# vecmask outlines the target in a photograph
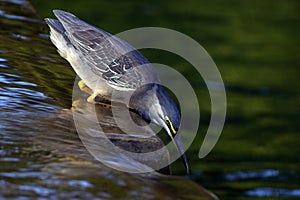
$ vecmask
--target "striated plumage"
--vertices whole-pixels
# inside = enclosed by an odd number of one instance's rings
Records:
[[[60,55],[68,61],[78,75],[93,92],[90,98],[94,98],[98,95],[110,98],[112,92],[118,91],[121,94],[117,100],[123,100],[121,95],[131,94],[128,107],[136,112],[147,121],[151,121],[164,128],[175,144],[183,160],[187,173],[189,171],[186,157],[182,146],[179,132],[181,119],[180,114],[174,102],[162,86],[154,69],[147,59],[138,51],[126,42],[112,35],[81,20],[72,14],[64,11],[54,10],[54,13],[58,20],[54,19],[45,19],[50,28],[50,39],[57,48]]]

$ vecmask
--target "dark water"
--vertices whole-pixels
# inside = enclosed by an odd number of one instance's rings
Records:
[[[300,41],[298,36],[300,32],[299,1],[254,1],[216,1],[211,3],[194,1],[166,3],[158,1],[151,3],[140,2],[80,1],[49,1],[45,2],[33,1],[36,9],[42,17],[38,16],[29,3],[23,0],[11,1],[0,1],[0,174],[0,198],[23,199],[41,198],[60,199],[141,199],[197,199],[205,195],[200,184],[223,199],[253,199],[300,198],[300,168],[299,127],[300,90],[298,86]],[[53,16],[50,11],[55,8],[71,11],[84,19],[112,33],[116,33],[132,28],[147,26],[160,26],[175,29],[191,36],[206,48],[218,66],[226,85],[228,101],[228,111],[225,127],[218,143],[212,152],[206,157],[200,160],[197,155],[208,125],[210,114],[209,96],[202,80],[191,71],[186,63],[178,58],[165,52],[143,51],[152,62],[169,64],[186,75],[197,90],[201,111],[200,129],[196,140],[187,152],[192,173],[185,179],[172,176],[167,177],[155,174],[145,175],[136,175],[119,172],[111,169],[94,160],[82,144],[73,126],[69,109],[72,104],[72,90],[75,74],[72,70],[58,54],[48,38],[48,29],[41,18]],[[184,176],[184,170],[180,161],[172,165],[173,174]]]

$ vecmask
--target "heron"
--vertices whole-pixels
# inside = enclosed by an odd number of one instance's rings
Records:
[[[50,38],[52,42],[56,47],[60,55],[67,60],[80,78],[79,87],[91,94],[86,101],[95,103],[95,99],[100,97],[104,99],[111,98],[112,93],[117,91],[121,94],[131,93],[130,101],[127,106],[141,116],[145,121],[154,123],[164,129],[175,145],[180,155],[187,173],[189,173],[189,168],[186,155],[182,145],[180,134],[180,128],[181,118],[179,110],[171,97],[161,84],[158,76],[154,68],[148,60],[137,50],[125,41],[112,35],[105,31],[89,24],[80,19],[71,13],[59,10],[53,11],[57,19],[46,18],[45,20],[50,29]],[[118,101],[122,101],[122,95],[119,95]]]

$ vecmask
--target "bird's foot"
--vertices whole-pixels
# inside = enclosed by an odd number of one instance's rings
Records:
[[[111,100],[107,97],[102,95],[97,92],[98,93],[95,93],[85,84],[83,80],[80,80],[78,83],[78,85],[81,91],[83,91],[91,95],[87,98],[87,102],[97,105],[103,106],[109,108],[111,108]],[[121,104],[120,102],[115,102],[116,105]]]
[[[104,97],[99,95],[100,94],[95,94],[93,93],[92,95],[87,98],[87,100],[88,102],[93,104],[102,106],[110,108],[111,106],[111,101],[108,99]]]
[[[80,80],[78,83],[78,85],[81,91],[83,91],[91,95],[93,94],[93,91],[85,84],[83,80]]]

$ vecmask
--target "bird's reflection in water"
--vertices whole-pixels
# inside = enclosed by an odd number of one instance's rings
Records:
[[[128,172],[151,172],[155,170],[165,174],[170,174],[169,159],[169,153],[161,139],[155,135],[155,134],[145,121],[144,121],[136,114],[130,111],[129,110],[131,118],[123,117],[121,113],[128,113],[128,108],[121,104],[115,105],[114,108],[114,113],[109,105],[104,103],[94,104],[88,103],[84,97],[74,101],[72,107],[73,116],[77,131],[83,143],[90,153],[98,160],[104,164],[116,169]],[[131,126],[129,122],[135,121],[136,126]],[[159,169],[158,170],[157,166],[165,166]]]

